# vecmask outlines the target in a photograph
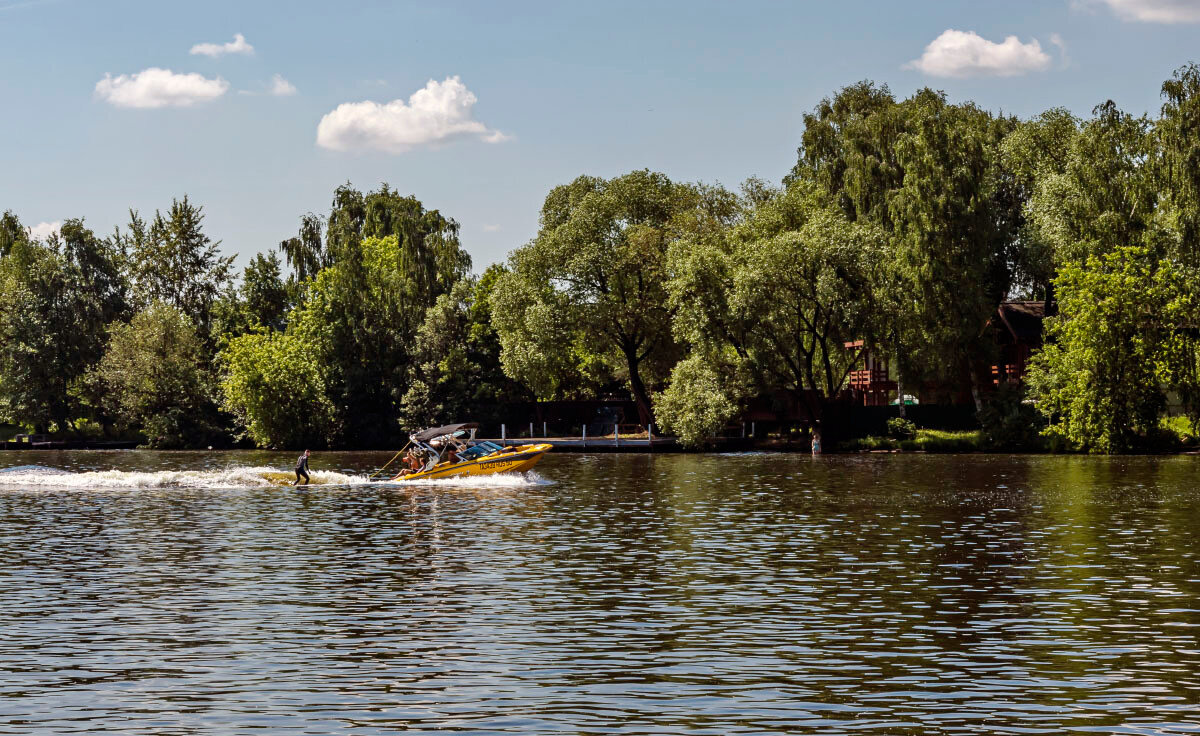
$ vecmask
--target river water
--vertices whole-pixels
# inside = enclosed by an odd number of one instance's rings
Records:
[[[371,734],[392,732],[742,734],[1197,733],[1200,727],[1200,457],[1130,458],[879,455],[550,455],[531,478],[503,478],[474,485],[364,483],[388,454],[314,454],[314,487],[263,487],[260,468],[290,469],[292,453],[0,453],[0,467],[41,466],[0,472],[0,733],[202,733]]]

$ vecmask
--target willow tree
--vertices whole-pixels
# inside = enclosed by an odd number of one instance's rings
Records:
[[[877,344],[886,325],[879,298],[889,265],[888,251],[880,229],[869,222],[851,222],[820,187],[799,181],[756,208],[743,224],[728,230],[682,240],[671,247],[669,293],[678,337],[693,346],[692,354],[675,368],[670,385],[658,398],[664,424],[691,445],[713,434],[730,419],[747,395],[789,391],[812,418],[821,420],[830,401],[841,392],[863,348],[847,348],[847,343]]]
[[[981,338],[982,329],[1012,285],[1021,207],[1021,196],[999,155],[999,145],[1016,121],[995,117],[971,104],[950,104],[943,94],[925,89],[898,103],[887,87],[864,82],[845,88],[807,115],[797,162],[786,182],[805,182],[824,191],[848,221],[875,224],[894,251],[896,267],[879,293],[891,297],[886,339],[903,374],[934,375],[952,379],[969,374],[976,390],[982,381],[975,362],[989,347]]]
[[[388,443],[400,435],[401,403],[413,377],[415,341],[427,310],[470,271],[471,259],[459,242],[459,223],[436,210],[428,209],[414,196],[402,196],[386,185],[365,194],[347,184],[335,190],[330,212],[323,222],[310,215],[304,217],[297,237],[280,245],[293,271],[292,278],[305,284],[300,305],[290,313],[287,340],[299,340],[317,355],[339,436],[330,440],[372,446]],[[286,355],[291,348],[285,345],[271,354]]]
[[[492,298],[494,323],[500,336],[504,371],[545,397],[563,395],[580,382],[624,381],[637,405],[641,423],[653,421],[651,387],[663,382],[681,353],[671,331],[673,309],[667,300],[665,263],[668,247],[684,233],[709,219],[726,220],[734,216],[734,198],[723,191],[673,182],[663,174],[642,170],[608,180],[584,175],[551,191],[544,200],[538,237],[511,255],[508,272],[497,281]]]

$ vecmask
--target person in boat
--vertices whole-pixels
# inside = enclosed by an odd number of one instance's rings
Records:
[[[296,478],[293,485],[300,485],[300,480],[302,476],[306,486],[311,481],[308,472],[308,462],[310,451],[306,449],[302,455],[297,460],[295,468]]]
[[[422,467],[422,463],[418,457],[415,449],[409,449],[402,461],[404,467],[400,473],[401,476],[408,475],[416,472]]]
[[[457,449],[453,443],[449,443],[444,457],[444,461],[453,464],[457,463],[459,460]]]

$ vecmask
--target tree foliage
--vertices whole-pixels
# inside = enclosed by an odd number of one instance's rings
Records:
[[[448,294],[443,294],[427,312],[414,343],[414,374],[401,406],[401,421],[409,427],[447,423],[465,417],[484,422],[498,422],[500,405],[527,397],[521,385],[504,375],[500,365],[500,341],[491,323],[491,293],[497,281],[505,272],[503,266],[493,265],[478,279],[465,279],[457,283]]]
[[[63,429],[72,413],[67,389],[71,381],[80,372],[79,359],[72,355],[72,328],[76,318],[72,291],[65,260],[52,246],[19,238],[13,243],[9,252],[0,262],[0,412],[8,422],[25,424],[45,433],[52,425]]]
[[[214,242],[203,232],[203,211],[185,196],[182,200],[174,200],[166,216],[157,211],[148,228],[136,212],[131,212],[127,233],[121,236],[122,246],[128,248],[134,297],[139,308],[146,308],[155,301],[160,301],[175,308],[192,320],[204,340],[212,339],[213,308],[229,280],[233,256],[220,256],[219,242]]]
[[[1036,355],[1030,380],[1030,395],[1050,421],[1047,434],[1089,451],[1111,453],[1143,449],[1153,440],[1166,401],[1165,388],[1194,380],[1196,355],[1195,344],[1188,334],[1194,329],[1196,273],[1187,273],[1170,260],[1160,259],[1146,246],[1125,246],[1063,266],[1056,280],[1062,312],[1049,326],[1049,344]]]
[[[434,210],[427,210],[414,197],[402,197],[386,186],[365,196],[347,186],[338,188],[326,230],[325,250],[331,262],[307,285],[302,305],[292,313],[289,330],[314,352],[325,370],[327,396],[332,404],[342,442],[370,446],[391,442],[401,436],[400,407],[412,376],[414,339],[429,307],[470,271],[470,259],[459,243],[457,223]]]
[[[498,280],[493,298],[495,322],[503,346],[502,357],[507,373],[526,382],[542,396],[560,395],[565,387],[592,377],[599,384],[615,379],[625,383],[635,399],[642,423],[653,420],[649,387],[664,381],[681,352],[671,333],[672,310],[665,295],[667,247],[699,219],[730,219],[734,214],[732,197],[723,192],[673,182],[661,173],[637,171],[609,180],[585,176],[551,190],[543,205],[538,237],[510,256],[510,272]]]
[[[127,324],[117,323],[111,328],[108,348],[96,369],[96,377],[102,384],[111,409],[126,425],[140,427],[151,447],[167,449],[207,444],[220,437],[214,400],[215,388],[207,351],[198,330],[175,306],[155,300]]]
[[[734,392],[739,388],[761,392],[790,391],[807,406],[811,416],[821,417],[826,403],[840,392],[861,349],[846,350],[847,342],[875,343],[885,327],[874,299],[887,260],[880,229],[870,223],[851,223],[819,187],[799,181],[754,210],[744,223],[726,233],[681,240],[671,247],[669,294],[679,338],[692,346],[693,356],[678,366],[661,400],[665,405],[664,425],[692,445],[705,437],[696,433],[728,418],[745,395]],[[720,390],[724,394],[709,407],[702,406],[696,397]]]
[[[995,117],[970,103],[948,104],[944,94],[925,89],[898,103],[887,87],[862,81],[823,101],[807,116],[797,162],[785,182],[810,184],[826,194],[849,221],[876,225],[892,256],[887,280],[878,284],[878,297],[887,301],[890,324],[885,341],[905,374],[935,376],[952,383],[968,375],[977,391],[981,382],[975,365],[990,347],[981,337],[982,329],[1014,284],[1016,265],[1026,259],[1017,250],[1022,200],[1013,178],[1003,165],[999,145],[1016,124],[1012,119]]]
[[[222,353],[225,375],[222,385],[223,407],[236,417],[248,436],[259,446],[282,448],[325,446],[336,436],[334,408],[327,396],[322,367],[315,354],[298,337],[277,332],[254,332],[234,338]]]

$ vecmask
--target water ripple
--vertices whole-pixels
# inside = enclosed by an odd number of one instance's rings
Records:
[[[1195,541],[1200,533],[1197,458],[1125,459],[1030,457],[550,456],[528,482],[415,485],[358,483],[389,455],[331,454],[314,457],[314,469],[350,480],[299,490],[232,481],[244,472],[288,467],[290,458],[266,453],[8,453],[4,465],[36,464],[68,472],[55,483],[0,483],[0,732],[184,734],[262,731],[299,734],[420,732],[819,734],[1101,733],[1180,734],[1200,731],[1200,582]]]

